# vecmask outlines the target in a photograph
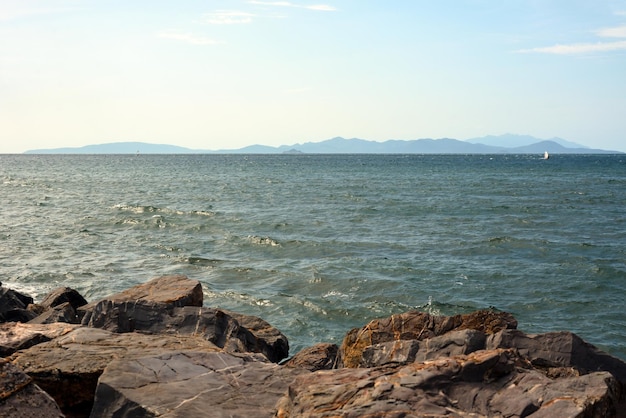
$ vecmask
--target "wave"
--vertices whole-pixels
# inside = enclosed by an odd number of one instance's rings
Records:
[[[210,217],[215,215],[216,213],[212,211],[208,210],[194,210],[186,211],[164,207],[161,207],[149,205],[137,205],[117,204],[113,206],[112,205],[112,209],[139,214],[150,213],[161,213],[179,215],[190,215]]]
[[[266,236],[267,237],[252,236],[248,235],[247,239],[250,243],[259,245],[276,246],[280,247],[281,245],[279,242],[271,238]]]

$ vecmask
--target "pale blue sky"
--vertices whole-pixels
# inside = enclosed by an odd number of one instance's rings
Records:
[[[360,0],[264,1],[232,0],[217,1],[125,0],[0,0],[0,153],[19,153],[27,150],[126,141],[165,143],[200,149],[239,148],[251,144],[284,145],[310,141],[317,142],[336,136],[374,140],[454,137],[460,139],[508,133],[532,135],[541,138],[559,137],[591,147],[626,151],[626,1],[592,0],[449,0],[376,1]]]

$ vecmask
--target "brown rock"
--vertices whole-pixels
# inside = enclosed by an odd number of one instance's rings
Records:
[[[456,355],[465,354],[484,349],[486,337],[483,332],[472,329],[454,330],[426,340],[403,340],[387,342],[373,345],[365,348],[363,352],[359,367],[374,367],[389,364],[404,364],[415,361],[422,362],[440,357],[448,357]]]
[[[338,348],[337,344],[324,343],[320,343],[302,350],[286,362],[284,364],[285,367],[300,368],[312,371],[333,369],[336,364]]]
[[[412,363],[401,367],[351,368],[316,372],[299,376],[290,386],[288,392],[278,403],[276,416],[281,418],[292,417],[423,417],[443,416],[456,417],[495,416],[521,417],[536,414],[543,416],[556,411],[559,417],[579,417],[586,416],[609,417],[615,414],[617,381],[608,373],[600,372],[578,377],[552,380],[536,370],[513,350],[480,350],[471,354],[439,359],[422,363]]]
[[[393,341],[408,340],[420,340],[429,339],[453,330],[474,329],[488,334],[509,328],[516,328],[517,322],[511,314],[503,312],[485,311],[477,311],[466,315],[444,316],[434,316],[427,313],[416,311],[411,311],[381,319],[375,319],[360,329],[353,329],[345,336],[339,351],[339,364],[345,367],[359,367],[363,351],[366,347],[376,344]]]
[[[200,282],[189,279],[185,276],[181,275],[169,275],[155,278],[145,283],[138,285],[119,293],[80,307],[78,311],[84,325],[89,325],[91,321],[98,321],[97,318],[92,319],[93,311],[99,304],[106,303],[116,306],[124,304],[144,302],[162,306],[169,308],[188,306],[202,306],[203,300],[203,294]]]

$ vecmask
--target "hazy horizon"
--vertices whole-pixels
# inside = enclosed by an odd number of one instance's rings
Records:
[[[170,3],[76,0],[6,0],[0,3],[0,36],[11,41],[0,44],[0,153],[131,141],[175,145],[192,149],[236,149],[257,144],[272,146],[321,141],[337,136],[381,142],[389,139],[454,138],[462,140],[511,132],[547,139],[558,137],[589,147],[626,152],[626,125],[622,119],[626,103],[626,1],[494,1],[446,0],[434,3],[421,0],[387,3],[332,0],[324,2],[229,0]]]

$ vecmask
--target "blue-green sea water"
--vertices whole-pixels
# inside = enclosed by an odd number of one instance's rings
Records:
[[[183,274],[204,284],[204,304],[263,317],[288,337],[292,354],[316,342],[340,342],[347,331],[377,318],[414,309],[449,315],[490,307],[515,314],[521,329],[530,333],[569,330],[614,355],[626,360],[626,155],[553,155],[548,161],[532,155],[0,155],[0,280],[4,285],[30,294],[37,300],[57,286],[71,286],[91,301],[164,274]]]

